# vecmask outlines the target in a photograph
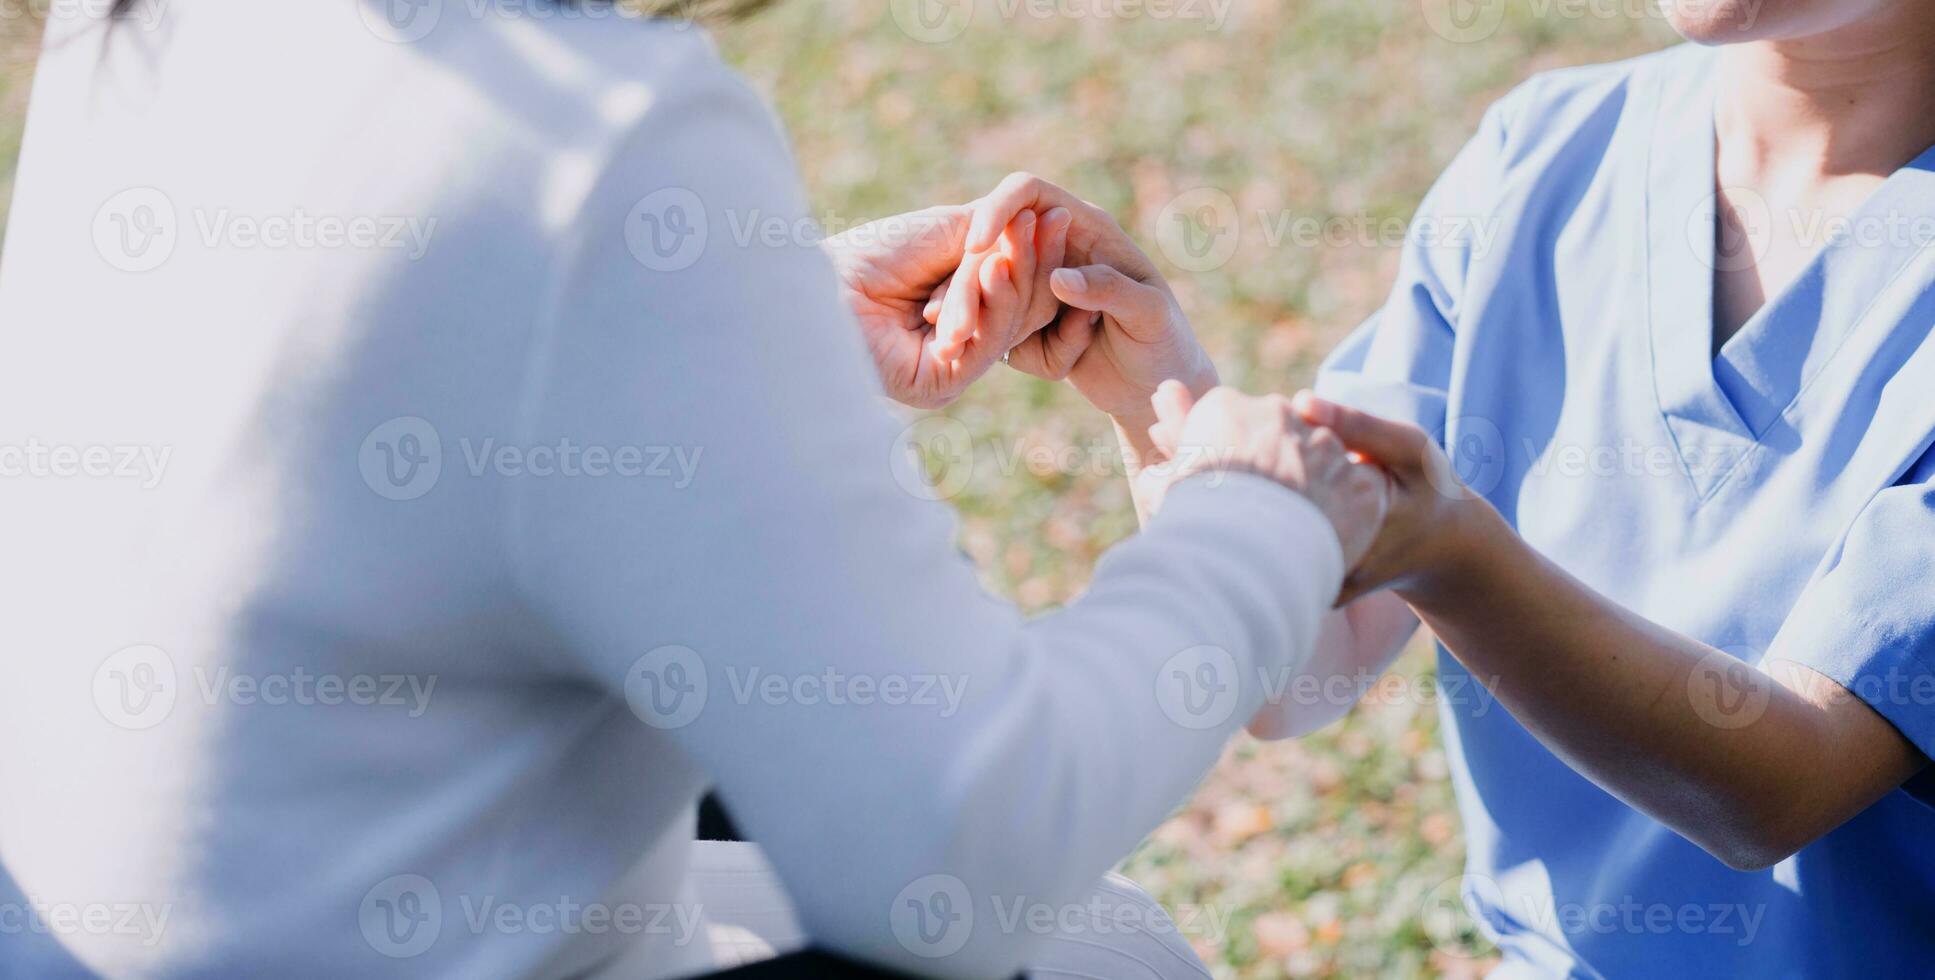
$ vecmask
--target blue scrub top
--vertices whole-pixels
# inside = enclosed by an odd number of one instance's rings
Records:
[[[1714,243],[1714,52],[1685,45],[1625,63],[1541,74],[1499,102],[1423,203],[1389,301],[1330,358],[1318,381],[1323,394],[1439,432],[1468,485],[1485,495],[1531,544],[1614,602],[1744,660],[1787,659],[1812,667],[1866,701],[1925,753],[1935,754],[1935,348],[1935,149],[1907,165],[1845,221],[1755,211],[1749,194],[1746,221],[1791,221],[1826,240],[1817,260],[1713,356],[1711,312]],[[1479,682],[1440,649],[1447,742],[1470,852],[1463,900],[1505,954],[1504,976],[1866,977],[1935,975],[1935,782],[1929,771],[1769,871],[1739,873],[1571,770],[1486,697],[1459,696]],[[1683,694],[1716,729],[1752,724],[1765,704],[1733,696],[1720,659],[1698,669]]]

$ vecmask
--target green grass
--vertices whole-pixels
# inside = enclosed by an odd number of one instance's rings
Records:
[[[962,36],[945,44],[920,44],[898,28],[887,0],[793,0],[721,37],[729,56],[772,96],[791,131],[816,208],[831,227],[982,193],[1014,168],[1041,172],[1112,210],[1162,263],[1149,224],[1176,193],[1207,185],[1228,191],[1246,219],[1241,246],[1226,265],[1206,273],[1170,272],[1185,308],[1231,384],[1285,392],[1307,384],[1321,356],[1384,297],[1398,254],[1388,243],[1306,248],[1270,245],[1255,212],[1358,222],[1405,218],[1492,99],[1535,70],[1622,57],[1659,46],[1669,38],[1659,23],[1535,16],[1529,2],[1512,0],[1498,32],[1479,43],[1452,43],[1433,33],[1419,3],[1336,0],[1235,0],[1220,31],[1198,21],[1025,17],[1003,22],[988,1]],[[1464,918],[1424,915],[1461,869],[1463,850],[1433,704],[1409,697],[1360,707],[1342,724],[1304,740],[1266,745],[1240,739],[1190,802],[1124,865],[1178,914],[1219,977],[1478,975],[1489,954]],[[991,588],[1035,612],[1076,596],[1100,552],[1135,528],[1125,486],[1107,466],[1030,468],[1022,452],[1069,453],[1083,462],[1114,444],[1103,423],[1067,389],[998,371],[950,410],[981,439],[975,476],[958,499],[964,544]],[[9,186],[32,47],[30,24],[0,22],[0,194]],[[1402,678],[1428,682],[1433,664],[1420,643],[1400,664]],[[1061,4],[1092,11],[1106,0]]]
[[[0,244],[4,244],[6,221],[13,195],[13,177],[18,157],[33,64],[33,58],[38,46],[39,26],[36,20],[16,16],[0,16]]]

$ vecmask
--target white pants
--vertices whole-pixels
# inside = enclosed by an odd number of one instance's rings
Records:
[[[1100,980],[1206,980],[1211,976],[1162,907],[1137,885],[1120,875],[1109,874],[1070,912],[1079,918],[1092,916],[1098,927],[1080,930],[1063,915],[1055,918],[1063,927],[1045,937],[1027,971],[1032,979],[1078,978]],[[756,844],[700,841],[695,845],[689,873],[690,887],[706,913],[713,953],[723,969],[802,949],[807,943],[778,877]]]

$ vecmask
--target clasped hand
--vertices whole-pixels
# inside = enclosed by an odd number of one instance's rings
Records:
[[[1040,178],[1017,173],[980,200],[883,219],[829,240],[829,252],[889,395],[906,404],[927,409],[947,404],[1000,361],[1034,376],[1066,381],[1117,423],[1139,508],[1145,517],[1156,510],[1168,485],[1208,468],[1256,472],[1304,494],[1331,520],[1350,569],[1345,599],[1379,588],[1417,586],[1424,571],[1450,561],[1441,528],[1455,528],[1470,502],[1431,439],[1415,429],[1311,398],[1252,397],[1218,386],[1217,374],[1161,273],[1107,212]]]
[[[889,395],[906,404],[929,409],[949,403],[1004,357],[1017,370],[1052,380],[1068,380],[1094,405],[1139,433],[1155,420],[1149,401],[1162,380],[1179,379],[1199,395],[1216,385],[1216,373],[1156,267],[1106,212],[1039,178],[1015,174],[988,196],[967,205],[938,207],[877,221],[829,240],[829,251]]]

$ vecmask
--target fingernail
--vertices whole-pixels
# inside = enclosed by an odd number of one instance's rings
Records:
[[[1054,284],[1073,292],[1080,292],[1086,290],[1087,284],[1085,276],[1078,270],[1064,268],[1056,270],[1051,274],[1051,279]]]
[[[997,282],[1005,283],[1009,281],[1011,277],[1010,261],[1004,256],[994,258],[994,274]]]
[[[1065,207],[1057,207],[1050,210],[1044,217],[1044,222],[1050,226],[1055,226],[1072,221],[1072,213]]]

